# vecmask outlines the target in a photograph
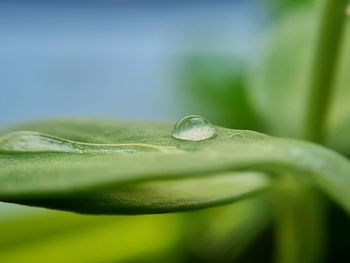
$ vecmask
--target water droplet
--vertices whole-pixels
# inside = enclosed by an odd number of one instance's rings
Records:
[[[182,118],[176,123],[172,131],[172,137],[178,139],[182,140],[197,141],[207,140],[217,135],[215,129],[208,120],[203,117],[196,115],[190,115]]]
[[[114,144],[102,144],[78,142],[56,137],[50,135],[37,132],[27,131],[19,131],[17,132],[13,132],[0,137],[0,152],[54,152],[77,153],[111,153],[124,154],[150,152],[175,152],[179,150],[172,146],[167,146],[155,145],[140,143]]]

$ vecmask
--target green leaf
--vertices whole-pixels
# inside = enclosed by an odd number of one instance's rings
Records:
[[[350,165],[348,160],[337,154],[322,147],[301,141],[278,139],[251,131],[233,130],[217,127],[217,136],[209,140],[197,142],[176,140],[170,136],[171,126],[168,125],[89,120],[73,121],[75,120],[42,122],[21,126],[14,129],[50,134],[49,145],[52,138],[65,138],[59,141],[85,148],[80,152],[57,152],[57,148],[42,149],[43,141],[34,136],[34,142],[21,138],[22,147],[10,149],[9,135],[2,136],[5,147],[0,146],[0,201],[11,202],[88,213],[125,213],[130,214],[170,212],[205,207],[237,200],[266,189],[276,180],[287,171],[294,174],[297,179],[302,178],[319,186],[350,211],[350,194],[347,188],[350,183]],[[30,147],[39,146],[41,152],[29,151]],[[132,151],[114,151],[130,147]]]

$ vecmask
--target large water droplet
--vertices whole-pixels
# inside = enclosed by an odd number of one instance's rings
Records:
[[[203,117],[196,115],[190,115],[182,118],[176,123],[172,131],[172,137],[182,140],[196,141],[200,141],[209,139],[215,137],[216,133],[215,129],[208,120]]]

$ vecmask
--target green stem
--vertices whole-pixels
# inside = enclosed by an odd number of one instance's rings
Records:
[[[345,12],[348,0],[325,0],[324,7],[319,27],[317,45],[310,78],[310,82],[305,123],[305,139],[320,143],[324,142],[326,121],[335,78],[337,60],[344,26],[345,17]],[[281,214],[277,224],[277,253],[276,262],[303,262],[307,263],[320,261],[320,253],[325,245],[322,241],[324,233],[324,220],[326,207],[322,206],[323,202],[322,197],[312,189],[301,189],[302,185],[295,185],[289,184],[290,189],[283,189],[288,193],[290,198],[289,202],[284,202],[281,208]],[[300,231],[300,224],[307,224],[307,228]],[[290,204],[285,207],[285,203]]]
[[[324,140],[325,132],[325,122],[327,115],[330,102],[331,94],[334,84],[335,69],[340,46],[342,33],[344,28],[344,24],[346,16],[345,12],[348,0],[325,0],[325,3],[320,25],[318,37],[318,42],[312,69],[309,89],[308,106],[306,114],[306,121],[305,125],[306,129],[305,134],[305,138],[311,141],[317,142],[321,142]]]
[[[324,204],[320,198],[319,193],[309,186],[302,183],[286,173],[284,178],[278,182],[273,193],[272,198],[278,212],[276,223],[276,246],[275,263],[306,263],[319,262],[322,257],[322,252],[325,251],[325,209]]]

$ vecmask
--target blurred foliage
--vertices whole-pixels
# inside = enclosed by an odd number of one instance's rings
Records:
[[[90,216],[33,208],[35,213],[24,212],[15,216],[5,217],[0,220],[0,259],[2,263],[65,262],[138,262],[142,263],[155,262],[193,262],[195,255],[202,257],[197,259],[202,262],[211,262],[220,257],[220,262],[229,262],[243,251],[267,225],[271,218],[271,213],[262,200],[250,199],[239,203],[205,210],[184,213],[160,215],[152,215],[132,217],[128,216]],[[21,211],[21,207],[17,207],[17,212]]]
[[[219,56],[189,56],[183,63],[182,81],[183,87],[183,103],[195,113],[203,114],[215,123],[230,127],[256,130],[279,136],[301,138],[304,131],[304,116],[306,109],[306,97],[308,90],[311,63],[316,45],[317,24],[319,20],[319,6],[306,4],[301,8],[295,8],[261,35],[262,51],[258,57],[254,57],[249,63]],[[350,91],[348,87],[350,80],[350,74],[348,74],[350,67],[350,26],[347,25],[337,76],[335,82],[336,88],[333,95],[327,126],[328,134],[326,144],[332,148],[350,156],[350,141],[348,137],[350,130]]]
[[[210,209],[193,213],[187,215],[188,222],[185,226],[185,230],[188,234],[185,237],[186,253],[188,262],[198,261],[199,262],[232,262],[238,259],[242,259],[242,252],[270,225],[272,218],[272,213],[266,201],[260,198],[248,199],[232,205]],[[264,260],[261,256],[259,260]]]
[[[269,133],[277,136],[302,137],[304,125],[304,116],[306,104],[306,97],[309,81],[311,61],[316,44],[315,33],[317,29],[318,14],[317,7],[311,7],[295,11],[289,14],[279,25],[272,29],[264,50],[260,59],[252,63],[249,79],[250,95],[256,109],[263,121],[268,127]],[[348,73],[350,69],[350,28],[348,24],[338,65],[334,91],[327,123],[328,136],[326,144],[336,150],[350,156],[350,141],[348,136],[350,132],[350,91],[349,87],[350,77]]]
[[[183,81],[183,88],[182,93],[188,96],[183,96],[181,100],[186,109],[190,108],[195,113],[208,117],[213,123],[227,127],[243,129],[261,130],[258,119],[251,102],[248,97],[247,86],[243,64],[231,57],[223,57],[199,55],[190,55],[183,63],[181,70],[181,78]]]
[[[309,79],[311,62],[313,55],[312,51],[315,45],[315,35],[317,27],[317,21],[315,13],[308,10],[299,10],[292,13],[267,33],[264,46],[264,52],[262,52],[260,57],[251,62],[248,80],[249,80],[249,94],[259,115],[267,127],[268,133],[279,136],[298,137],[302,136],[304,124],[303,119],[306,109],[306,103],[307,87]]]
[[[262,5],[266,5],[268,8],[268,12],[272,17],[272,21],[282,17],[283,17],[283,15],[290,12],[295,9],[302,8],[306,5],[313,1],[309,0],[283,0],[285,1],[277,0],[264,0]]]
[[[318,255],[320,244],[309,244],[313,237],[324,242],[323,233],[318,231],[327,222],[330,239],[324,260],[336,262],[347,261],[348,237],[350,232],[348,218],[342,211],[333,204],[328,211],[330,219],[326,222],[324,207],[315,205],[313,212],[308,204],[322,201],[314,192],[293,187],[287,184],[281,199],[267,198],[276,207],[287,198],[292,206],[282,209],[276,209],[274,215],[267,207],[266,200],[251,199],[237,204],[188,213],[165,215],[134,217],[116,216],[84,216],[60,212],[47,211],[36,214],[22,215],[0,218],[0,262],[175,262],[231,262],[238,259],[239,262],[253,262],[239,256],[254,255],[264,262],[267,251],[256,251],[253,241],[260,236],[259,243],[271,243],[271,237],[264,232],[274,217],[277,222],[279,257],[284,259],[289,256],[291,261],[295,255],[303,256],[303,251],[297,251],[302,246],[312,246],[305,249]],[[287,1],[267,0],[272,16],[279,18],[278,23],[272,23],[269,31],[264,33],[262,56],[251,61],[248,68],[246,61],[234,61],[234,58],[207,56],[190,56],[183,62],[182,77],[182,103],[194,113],[206,116],[214,123],[223,126],[264,131],[277,136],[300,137],[303,131],[303,114],[305,110],[305,97],[310,69],[310,63],[315,45],[315,35],[318,18],[318,11],[308,4],[308,0]],[[327,144],[350,157],[350,91],[349,87],[350,79],[350,32],[346,33],[336,81],[337,88],[332,99],[332,110],[329,117],[328,128],[329,135]],[[319,262],[316,255],[305,255],[304,262]],[[302,240],[301,244],[296,244],[294,240]],[[292,235],[299,235],[298,239],[293,239]],[[314,229],[304,229],[311,225]],[[313,221],[321,225],[312,225]]]
[[[260,55],[248,61],[234,62],[230,59],[218,57],[191,57],[184,61],[185,75],[184,95],[192,100],[186,106],[195,113],[210,114],[210,119],[227,126],[254,129],[278,136],[302,138],[304,130],[304,118],[306,107],[306,96],[310,79],[311,63],[316,45],[316,37],[320,11],[317,4],[310,4],[312,1],[268,1],[271,5],[272,23],[269,23],[269,28],[262,33],[258,43],[262,43]],[[348,259],[346,244],[348,239],[342,237],[350,234],[349,218],[338,206],[316,193],[311,189],[299,189],[287,184],[286,192],[275,199],[292,205],[284,208],[276,204],[279,215],[275,215],[277,241],[276,245],[277,259],[280,262],[332,262]],[[327,145],[350,157],[350,91],[349,87],[350,79],[350,27],[348,23],[336,76],[334,92],[327,124]],[[223,119],[219,108],[226,109],[230,117]],[[231,105],[220,98],[231,97]],[[242,92],[232,96],[234,87]],[[211,67],[218,68],[219,73],[206,69]],[[255,253],[254,249],[247,247],[248,253]],[[231,87],[226,89],[220,89],[221,86]],[[213,82],[216,78],[221,81]],[[247,122],[240,122],[243,118]],[[265,238],[261,242],[266,242]]]
[[[328,127],[328,131],[329,135],[327,144],[332,148],[337,150],[346,155],[350,157],[350,141],[349,137],[350,131],[350,87],[349,89],[350,78],[350,19],[347,24],[345,36],[343,40],[340,62],[338,66],[337,72],[338,74],[335,81],[336,85],[336,88],[333,95],[331,103],[331,111],[329,117]]]
[[[0,223],[0,259],[1,263],[42,262],[124,262],[136,260],[142,262],[149,257],[156,258],[164,253],[172,253],[173,247],[178,242],[181,231],[177,215],[131,217],[85,216],[68,213],[51,211],[41,212],[37,214],[25,215],[15,218],[3,219]]]
[[[274,209],[274,222],[276,238],[275,260],[278,262],[288,263],[299,262],[321,262],[324,257],[326,244],[325,233],[325,213],[326,209],[324,200],[320,194],[312,187],[308,184],[295,180],[291,174],[285,174],[284,177],[275,188],[275,191],[270,198],[271,205]]]

